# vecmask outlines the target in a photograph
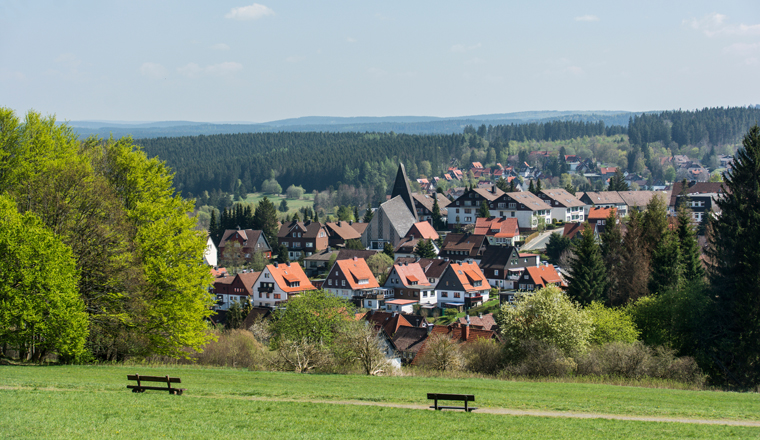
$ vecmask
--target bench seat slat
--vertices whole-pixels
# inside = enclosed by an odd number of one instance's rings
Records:
[[[152,390],[164,391],[173,390],[180,390],[184,391],[186,389],[182,388],[176,388],[158,387],[146,386],[128,385],[127,388],[130,389]]]
[[[448,394],[432,393],[428,393],[428,399],[443,400],[448,400],[475,401],[474,395],[458,394]]]
[[[164,376],[144,376],[140,375],[139,378],[140,381],[153,382],[160,382],[167,383],[167,378]],[[181,378],[171,377],[169,379],[169,383],[181,383]],[[138,375],[127,375],[128,380],[138,380]]]

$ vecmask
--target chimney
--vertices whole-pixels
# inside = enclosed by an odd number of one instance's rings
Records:
[[[469,339],[470,326],[469,321],[469,315],[468,317],[468,321],[466,326],[464,327],[463,332],[463,340],[466,341]]]
[[[482,319],[483,316],[482,312],[479,312],[478,315],[478,317]]]
[[[353,225],[353,220],[350,220],[349,223],[349,225]]]
[[[274,267],[277,268],[278,268],[279,263],[278,262],[274,262]]]
[[[496,194],[497,188],[496,184],[495,186],[494,184],[492,187],[492,193],[495,194]]]

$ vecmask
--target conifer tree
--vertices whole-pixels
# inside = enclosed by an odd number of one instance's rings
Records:
[[[438,201],[437,194],[434,198],[434,201],[431,218],[432,216],[433,227],[437,230],[442,230],[444,226],[443,225],[442,217]]]
[[[535,187],[532,179],[530,182],[528,191],[534,194],[536,193]]]
[[[595,236],[593,228],[590,224],[586,223],[580,240],[573,244],[574,255],[570,269],[569,283],[567,292],[569,297],[582,304],[588,304],[594,301],[604,301],[604,296],[606,280],[606,273],[599,249],[595,241]]]
[[[436,254],[432,241],[425,239],[420,240],[415,248],[414,253],[421,258],[432,259],[436,258]]]
[[[683,269],[683,277],[685,281],[689,281],[700,280],[704,278],[705,274],[701,259],[701,254],[692,222],[690,211],[686,206],[686,204],[682,204],[678,211],[677,221],[678,225],[677,231],[679,242],[681,261],[681,265]]]
[[[540,177],[537,181],[535,189],[535,193],[533,194],[537,194],[543,190],[541,181]]]
[[[712,360],[708,373],[718,383],[729,384],[746,389],[760,384],[760,179],[760,128],[756,125],[749,130],[736,155],[731,169],[725,173],[724,193],[717,203],[722,213],[716,217],[709,216],[709,273],[712,289],[713,306],[709,309],[714,313],[706,320],[711,326],[707,356]]]
[[[643,215],[642,220],[643,236],[647,249],[651,254],[657,246],[661,239],[664,235],[668,227],[667,212],[667,208],[664,201],[664,198],[658,195],[654,195],[650,200]]]
[[[363,218],[363,222],[366,223],[370,223],[373,217],[373,213],[371,208],[372,207],[368,206]]]
[[[268,242],[273,246],[278,243],[277,236],[279,230],[277,212],[273,203],[265,196],[264,196],[256,208],[254,215],[254,229],[263,231]]]
[[[664,233],[654,249],[651,259],[651,269],[649,285],[649,290],[652,294],[665,292],[668,289],[675,289],[681,284],[682,274],[681,258],[678,237],[676,233],[668,229]]]
[[[478,217],[481,218],[488,218],[490,217],[490,213],[487,201],[486,200],[482,200],[478,212]]]
[[[634,210],[629,215],[629,219],[626,225],[627,231],[623,239],[620,265],[616,275],[618,285],[616,290],[609,292],[613,296],[609,298],[611,306],[617,306],[636,301],[649,293],[648,284],[650,269],[650,255],[644,237],[644,233],[642,225],[642,214]]]
[[[509,186],[506,180],[502,177],[501,177],[497,180],[496,184],[497,188],[498,188],[505,192],[509,192]]]
[[[619,272],[622,262],[622,234],[620,224],[615,212],[611,210],[610,214],[606,220],[604,232],[600,235],[601,241],[600,249],[607,273],[606,296],[608,299],[614,296],[618,289],[619,283]]]

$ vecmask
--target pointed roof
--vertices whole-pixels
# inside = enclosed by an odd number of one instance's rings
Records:
[[[398,169],[391,196],[391,200],[397,196],[401,196],[415,220],[415,222],[419,221],[412,196],[407,177],[403,163],[400,163]]]

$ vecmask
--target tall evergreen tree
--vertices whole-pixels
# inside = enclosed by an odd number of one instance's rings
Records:
[[[254,215],[254,229],[263,231],[267,240],[271,246],[275,246],[278,242],[277,235],[279,231],[277,211],[273,203],[265,196],[264,196],[256,208]]]
[[[609,292],[614,296],[609,297],[610,304],[614,306],[623,305],[629,302],[633,302],[649,293],[648,284],[650,269],[650,254],[645,240],[642,224],[642,214],[634,210],[629,215],[627,225],[627,231],[623,239],[620,265],[615,276],[618,283],[617,290]]]
[[[676,233],[667,229],[653,251],[651,259],[651,268],[649,284],[649,290],[651,294],[661,293],[669,289],[675,289],[681,284],[682,272],[681,258],[678,237]]]
[[[542,191],[542,183],[540,177],[537,181],[535,189],[535,194],[537,194]]]
[[[618,167],[614,175],[610,179],[609,185],[608,187],[608,191],[628,191],[629,187],[625,180],[624,176],[620,168]]]
[[[214,245],[218,247],[220,241],[222,237],[223,232],[217,223],[216,213],[216,209],[212,208],[211,211],[211,216],[209,226],[209,235],[211,238]]]
[[[613,297],[618,290],[619,286],[619,281],[620,269],[622,262],[622,233],[620,224],[615,211],[611,210],[610,214],[605,222],[605,229],[601,236],[601,244],[600,249],[607,273],[606,296],[608,300]]]
[[[490,212],[487,201],[486,200],[482,200],[478,212],[478,217],[481,218],[489,218],[490,216]]]
[[[704,278],[705,272],[701,258],[701,253],[692,222],[691,214],[686,204],[682,204],[678,211],[677,219],[678,227],[677,231],[678,235],[682,268],[684,280],[689,281],[700,280]]]
[[[652,197],[647,205],[642,220],[643,236],[648,252],[652,253],[664,235],[668,227],[667,208],[663,197],[656,194]]]
[[[509,190],[507,191],[511,193],[516,192],[516,189],[515,178],[514,178],[510,181],[509,186]]]
[[[434,248],[433,244],[431,240],[421,239],[415,248],[414,253],[421,258],[432,259],[436,258],[437,255]]]
[[[373,216],[373,214],[372,210],[370,206],[368,206],[367,209],[364,214],[363,221],[364,223],[368,223],[372,220]]]
[[[498,188],[505,192],[509,192],[509,186],[506,180],[502,177],[501,177],[497,180],[496,184],[497,188]]]
[[[595,240],[594,229],[590,224],[586,223],[580,240],[573,244],[574,255],[570,269],[569,283],[567,292],[569,297],[582,304],[588,304],[594,301],[604,301],[604,297],[606,278],[606,273],[598,245]]]
[[[442,230],[444,227],[442,219],[442,215],[439,207],[437,195],[434,197],[434,201],[431,218],[432,216],[433,227],[437,230]]]
[[[530,181],[530,182],[528,191],[534,194],[536,193],[536,189],[533,180]]]
[[[749,130],[736,155],[731,169],[725,173],[724,195],[716,202],[722,213],[717,218],[709,217],[709,274],[713,292],[714,303],[711,309],[715,314],[708,320],[712,324],[707,356],[713,361],[709,369],[710,376],[718,383],[731,384],[745,389],[760,384],[760,246],[760,135],[760,128],[756,125]]]

